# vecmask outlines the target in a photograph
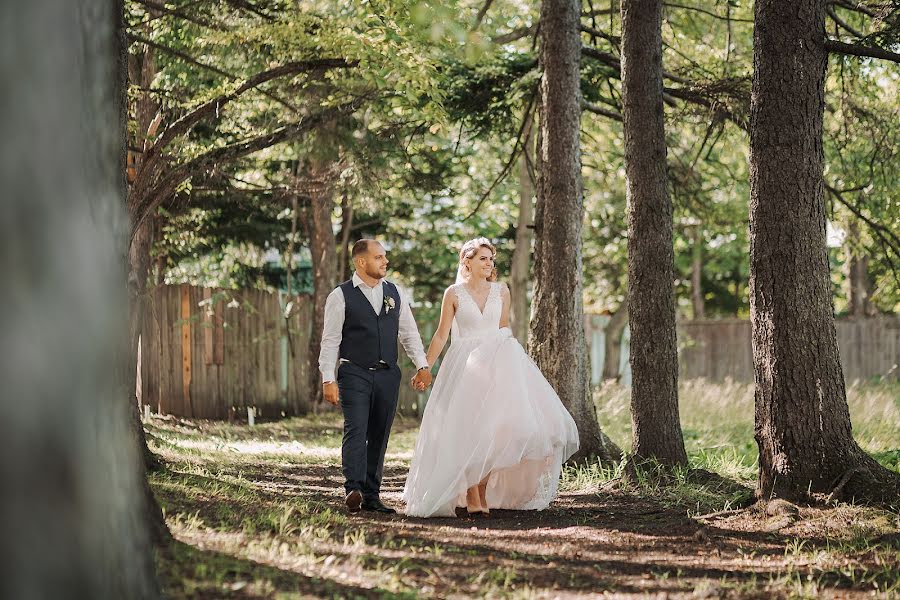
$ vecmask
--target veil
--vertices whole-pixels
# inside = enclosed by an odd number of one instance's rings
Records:
[[[455,284],[460,284],[466,281],[464,274],[463,264],[461,261],[458,265],[458,267],[455,282]]]
[[[459,262],[455,281],[455,285],[463,284],[466,280],[464,274],[463,263]],[[455,315],[451,324],[451,339],[458,339],[459,335],[459,329]]]

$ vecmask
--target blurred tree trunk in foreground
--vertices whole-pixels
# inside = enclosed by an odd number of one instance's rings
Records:
[[[97,0],[36,1],[0,4],[4,49],[0,55],[6,100],[0,121],[5,135],[0,152],[0,177],[5,207],[0,233],[4,245],[1,276],[4,283],[0,375],[6,396],[0,404],[0,476],[5,490],[0,497],[0,597],[22,599],[139,599],[159,597],[145,517],[141,461],[129,429],[126,275],[127,228],[124,216],[124,137],[116,99],[119,76],[116,45],[117,3]]]

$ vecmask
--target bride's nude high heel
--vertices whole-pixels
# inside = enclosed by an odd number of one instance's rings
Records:
[[[466,506],[466,511],[468,516],[473,517],[480,515],[488,515],[489,511],[482,504],[480,498],[479,487],[477,485],[467,489]],[[478,507],[474,509],[475,501],[477,501]]]
[[[486,488],[488,480],[489,474],[478,485],[478,491],[480,503],[483,508],[483,512],[485,516],[489,516],[490,512],[488,504],[486,498]]]

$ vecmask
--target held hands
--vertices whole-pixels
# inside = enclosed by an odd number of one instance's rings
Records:
[[[337,406],[339,401],[339,389],[337,383],[333,381],[323,383],[323,391],[324,399],[332,405]]]
[[[432,384],[432,376],[429,368],[424,368],[416,372],[418,373],[411,379],[411,386],[418,391],[423,391]]]

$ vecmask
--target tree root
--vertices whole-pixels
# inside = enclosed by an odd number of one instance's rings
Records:
[[[832,483],[832,489],[825,501],[826,504],[833,504],[853,475],[862,471],[861,467],[852,467],[846,471]]]
[[[793,524],[800,519],[800,511],[797,506],[785,500],[776,498],[766,502],[762,508],[765,515],[769,517],[779,517],[776,521],[771,521],[764,527],[764,531],[769,532],[774,532],[789,526]]]
[[[841,501],[863,504],[896,510],[900,503],[900,474],[890,470],[883,466],[870,456],[861,452],[862,456],[859,462],[849,468],[835,479],[825,502],[831,504]]]
[[[723,510],[693,517],[697,520],[702,520],[711,519],[728,515],[733,515],[752,510],[753,506],[748,506],[739,508]]]

